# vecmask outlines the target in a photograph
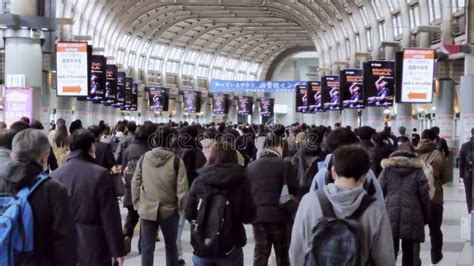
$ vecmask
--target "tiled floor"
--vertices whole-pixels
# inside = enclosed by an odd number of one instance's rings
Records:
[[[465,203],[464,191],[457,186],[457,179],[453,185],[445,187],[445,195],[444,216],[442,229],[444,236],[444,247],[443,245],[444,258],[439,265],[448,266],[461,266],[474,265],[472,261],[472,249],[468,242],[461,239],[461,234],[460,221],[462,216],[467,216],[466,204]],[[248,243],[244,250],[245,265],[252,265],[253,251],[254,242],[251,227],[247,226]],[[140,265],[140,256],[138,255],[137,244],[138,238],[134,236],[132,247],[133,251],[126,259],[125,266],[131,266]],[[185,253],[185,259],[188,265],[192,265],[191,261],[192,253],[192,248],[189,244],[189,226],[187,224],[183,236],[183,246]],[[424,265],[431,265],[430,258],[430,251],[429,233],[427,229],[426,233],[427,241],[421,245],[421,258]],[[165,265],[165,254],[163,242],[157,243],[155,255],[155,265]],[[273,255],[269,265],[276,266]],[[397,265],[401,265],[400,257]],[[127,210],[122,210],[124,215]]]

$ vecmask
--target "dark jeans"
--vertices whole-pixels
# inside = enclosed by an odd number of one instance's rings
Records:
[[[136,210],[135,211],[133,207],[127,207],[128,212],[126,218],[124,228],[124,236],[128,236],[130,239],[133,238],[134,230],[139,220],[139,216]]]
[[[441,229],[442,222],[443,218],[443,205],[431,203],[431,220],[428,225],[429,225],[430,234],[431,242],[431,259],[433,264],[437,263],[442,257],[443,235]]]
[[[290,266],[289,257],[289,247],[291,239],[290,232],[290,227],[288,224],[280,223],[258,223],[253,225],[254,238],[255,242],[254,255],[254,266],[267,266],[269,257],[271,253],[272,245],[274,249],[278,266]]]
[[[410,241],[405,240],[401,240],[402,252],[402,266],[421,266],[422,264],[420,258],[420,245],[421,244]],[[400,246],[400,241],[398,238],[394,237],[394,242],[395,258],[397,258]]]
[[[464,180],[465,192],[467,205],[469,215],[470,214],[472,210],[472,178],[470,177],[468,177],[462,180]]]
[[[193,265],[196,266],[242,266],[244,265],[243,256],[243,252],[242,248],[236,248],[229,256],[222,258],[206,258],[195,256],[194,254],[192,259],[193,261]]]
[[[179,218],[179,214],[177,212],[165,219],[158,219],[158,221],[152,221],[141,219],[141,241],[142,255],[141,260],[142,266],[153,266],[154,261],[154,257],[156,238],[159,226],[161,226],[161,228],[164,238],[166,254],[166,266],[178,266],[177,244],[176,246]]]

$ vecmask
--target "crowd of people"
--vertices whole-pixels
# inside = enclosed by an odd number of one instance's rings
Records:
[[[20,194],[26,187],[32,193],[26,198],[32,210],[34,239],[32,253],[13,247],[15,255],[11,260],[17,265],[91,265],[123,265],[125,256],[130,253],[133,235],[139,234],[138,248],[143,266],[153,266],[156,241],[161,228],[166,252],[166,266],[185,265],[181,240],[189,240],[193,248],[193,265],[244,265],[243,247],[248,243],[244,224],[251,224],[255,244],[253,258],[255,266],[268,265],[273,247],[278,266],[293,265],[345,265],[350,261],[357,261],[359,265],[395,265],[401,245],[401,265],[421,265],[419,244],[425,242],[425,225],[429,226],[432,265],[442,261],[443,234],[441,228],[443,213],[443,186],[449,179],[447,159],[450,152],[445,140],[439,137],[439,128],[426,129],[419,135],[414,132],[410,138],[402,126],[397,137],[387,128],[381,132],[367,126],[354,129],[336,124],[334,128],[296,123],[292,125],[204,124],[173,123],[157,124],[148,121],[139,126],[134,121],[120,121],[110,127],[104,122],[84,128],[80,120],[72,121],[68,130],[66,121],[59,119],[50,131],[46,132],[40,122],[26,118],[0,130],[0,193]],[[460,177],[464,179],[469,214],[471,210],[474,128],[471,141],[463,145],[460,154]],[[123,226],[121,219],[119,203],[128,211]],[[182,235],[188,223],[191,235]]]

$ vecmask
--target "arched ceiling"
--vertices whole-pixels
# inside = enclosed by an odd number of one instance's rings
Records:
[[[181,74],[187,51],[199,51],[197,60],[205,53],[214,55],[209,66],[209,80],[215,62],[223,55],[227,60],[223,65],[236,58],[258,64],[257,78],[263,78],[275,59],[287,51],[300,51],[315,50],[320,52],[322,65],[328,67],[336,61],[350,61],[356,52],[378,49],[371,43],[379,43],[378,34],[378,24],[384,20],[387,28],[386,40],[394,40],[392,17],[394,10],[388,2],[398,2],[398,9],[407,9],[407,1],[381,0],[376,1],[364,0],[159,0],[62,0],[58,9],[58,17],[74,18],[74,25],[62,29],[61,36],[90,35],[94,46],[103,47],[106,55],[118,57],[120,50],[124,56],[116,60],[127,68],[139,68],[148,74],[150,58],[157,56],[161,58],[159,70],[166,77],[166,65],[170,58],[173,48],[179,47],[184,51],[178,61]],[[168,48],[157,55],[151,54],[155,44],[166,44]],[[409,25],[408,18],[402,16],[403,26]],[[366,18],[362,13],[361,8],[366,8]],[[194,67],[198,68],[200,62],[194,62]],[[234,77],[242,70],[236,69]],[[138,60],[140,56],[145,58],[143,62]],[[426,0],[418,1],[426,4]],[[365,34],[371,29],[371,34]]]

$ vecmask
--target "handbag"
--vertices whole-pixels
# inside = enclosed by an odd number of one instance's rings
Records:
[[[284,181],[283,185],[279,200],[279,207],[287,211],[292,214],[295,214],[297,210],[299,205],[299,201],[297,199],[294,195],[290,194],[288,184],[288,176],[287,178],[288,172],[288,167],[286,164],[285,169],[283,180]]]
[[[114,195],[117,197],[123,197],[125,194],[125,187],[122,174],[118,173],[112,173],[111,176],[113,181]]]

